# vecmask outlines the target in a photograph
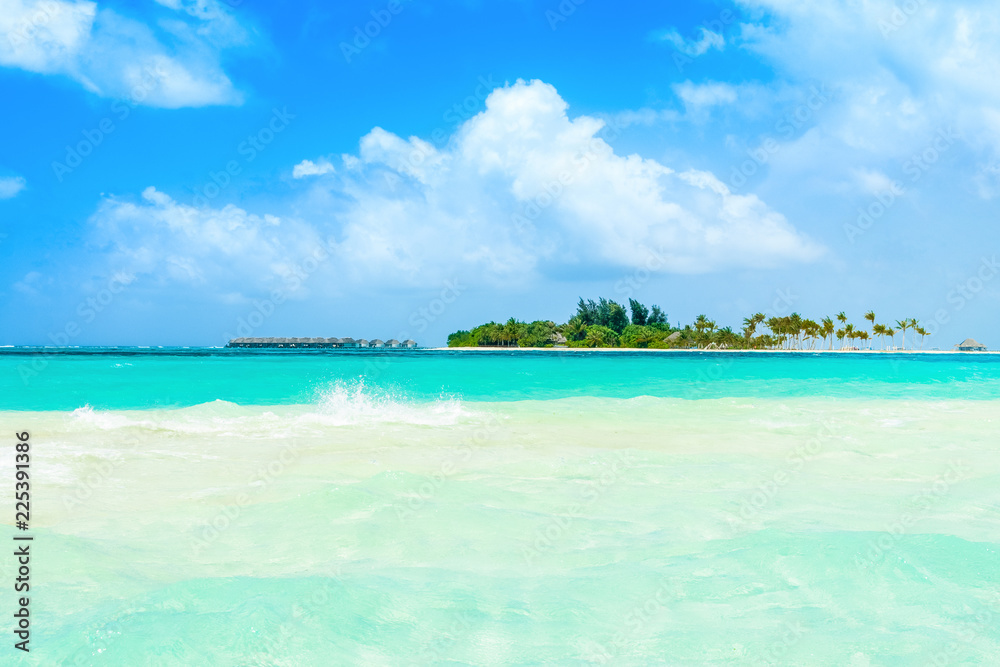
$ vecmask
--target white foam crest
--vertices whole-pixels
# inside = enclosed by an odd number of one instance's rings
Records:
[[[95,431],[112,431],[130,429],[179,432],[189,434],[258,437],[291,437],[297,430],[296,425],[304,428],[395,424],[425,426],[449,426],[475,416],[458,399],[442,398],[427,402],[420,402],[385,390],[366,386],[363,380],[349,382],[337,381],[324,390],[314,404],[307,406],[241,406],[220,400],[180,409],[124,412],[96,410],[90,405],[75,409],[69,416],[73,430]]]
[[[95,410],[92,406],[86,405],[76,409],[70,414],[71,420],[86,427],[96,428],[102,430],[113,430],[127,427],[132,425],[132,421],[122,414],[117,414],[112,412]]]
[[[458,399],[440,399],[427,403],[416,402],[381,389],[369,388],[362,379],[352,382],[337,381],[322,393],[317,405],[318,411],[302,417],[307,420],[324,424],[340,426],[391,423],[432,426],[443,426],[452,425],[472,415]]]

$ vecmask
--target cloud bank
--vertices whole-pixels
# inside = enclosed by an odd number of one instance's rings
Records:
[[[540,276],[589,275],[642,268],[666,272],[699,273],[747,267],[771,267],[818,259],[824,251],[756,196],[733,194],[713,173],[690,169],[678,170],[639,155],[619,155],[601,135],[609,132],[601,120],[587,116],[569,117],[567,105],[551,84],[520,81],[489,94],[486,110],[462,124],[446,144],[437,146],[416,137],[404,138],[378,127],[362,137],[357,154],[341,156],[336,170],[330,162],[303,160],[292,170],[296,180],[309,175],[294,196],[295,219],[252,214],[233,205],[218,209],[189,207],[150,187],[139,202],[108,198],[94,216],[93,222],[116,251],[117,268],[170,280],[234,290],[282,278],[318,244],[331,253],[323,268],[334,285],[358,282],[404,286],[432,285],[459,275],[495,284],[527,285]]]

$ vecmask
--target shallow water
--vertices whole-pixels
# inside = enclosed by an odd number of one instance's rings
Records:
[[[23,664],[325,665],[329,664],[888,665],[992,664],[1000,661],[1000,496],[996,428],[1000,420],[1000,364],[992,357],[657,356],[392,354],[388,356],[186,353],[182,355],[136,354],[48,355],[35,376],[22,377],[29,355],[0,354],[0,420],[9,432],[30,429],[33,448],[32,652]],[[0,558],[0,581],[12,580],[14,563]]]

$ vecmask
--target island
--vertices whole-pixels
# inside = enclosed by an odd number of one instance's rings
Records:
[[[666,349],[866,351],[872,350],[876,340],[881,351],[907,350],[907,331],[913,332],[910,351],[917,351],[917,336],[921,350],[928,332],[916,318],[905,318],[889,324],[876,323],[876,314],[870,310],[863,316],[872,331],[850,321],[844,312],[814,320],[795,313],[785,316],[756,313],[744,318],[742,328],[720,327],[705,315],[699,315],[692,324],[671,326],[665,312],[655,304],[649,308],[631,298],[627,306],[601,297],[597,301],[580,298],[575,314],[561,325],[550,320],[526,322],[511,318],[505,323],[489,322],[468,330],[457,331],[448,336],[448,347],[595,348],[633,348]],[[896,347],[896,335],[900,335],[900,348]],[[976,350],[986,350],[976,342]]]

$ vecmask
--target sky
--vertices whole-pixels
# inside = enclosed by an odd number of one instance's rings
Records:
[[[0,305],[0,345],[221,345],[234,336],[410,338],[425,346],[444,344],[448,333],[492,320],[569,319],[580,296],[660,305],[672,323],[688,323],[701,313],[734,330],[753,312],[818,318],[843,311],[859,327],[870,308],[882,323],[913,317],[931,332],[925,347],[947,349],[969,336],[998,349],[1000,144],[1000,15],[992,2],[912,0],[673,2],[509,0],[260,3],[252,0],[158,0],[123,2],[0,0]]]

